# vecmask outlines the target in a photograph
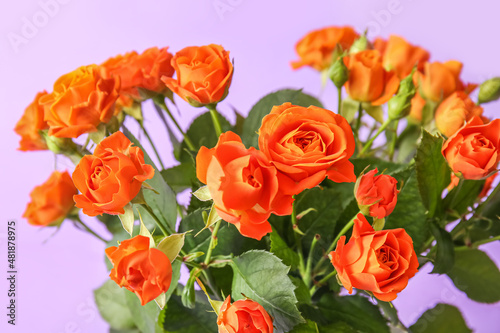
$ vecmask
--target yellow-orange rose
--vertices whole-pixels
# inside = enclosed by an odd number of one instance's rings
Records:
[[[343,50],[348,50],[359,36],[351,26],[339,27],[333,26],[312,31],[303,37],[296,45],[296,51],[300,58],[300,60],[292,62],[291,64],[294,69],[297,69],[304,66],[309,66],[319,71],[325,70],[331,65],[333,52],[338,44]]]
[[[85,133],[97,131],[97,126],[102,123],[107,123],[113,115],[115,103],[118,97],[120,83],[119,78],[114,78],[104,79],[100,73],[99,67],[95,65],[81,67],[71,72],[60,77],[54,84],[54,88],[52,93],[44,96],[40,99],[40,104],[43,104],[45,109],[45,119],[49,126],[49,135],[57,137],[70,138],[76,138]]]
[[[462,91],[459,91],[452,94],[442,102],[436,110],[435,119],[438,130],[443,134],[448,137],[452,135],[457,131],[468,121],[475,116],[481,116],[483,112],[483,108],[475,104],[466,93]]]
[[[51,175],[47,181],[41,185],[34,188],[30,195],[31,201],[27,206],[26,210],[23,215],[31,225],[42,226],[49,226],[56,225],[62,222],[75,205],[72,197],[78,193],[69,174],[67,171],[63,172],[55,171]]]
[[[354,152],[355,144],[352,130],[345,118],[328,110],[313,106],[307,108],[293,105],[289,103],[285,103],[279,106],[274,106],[269,115],[264,116],[259,132],[259,147],[277,169],[281,191],[285,194],[292,195],[300,193],[303,189],[315,187],[326,177],[336,182],[354,182],[356,178],[353,165],[349,160]]]
[[[229,57],[229,52],[225,50],[219,45],[210,44],[205,46],[196,47],[198,46],[187,47],[176,53],[171,62],[176,74],[176,79],[166,76],[161,78],[167,87],[186,101],[196,107],[218,103],[226,97],[231,83],[233,72],[233,65]]]
[[[44,122],[44,108],[39,102],[43,96],[47,95],[46,90],[37,94],[33,102],[26,108],[24,113],[20,120],[17,123],[14,130],[17,134],[21,136],[21,139],[19,143],[19,150],[25,151],[46,150],[47,148],[46,142],[40,133],[40,131],[49,128],[45,120]]]

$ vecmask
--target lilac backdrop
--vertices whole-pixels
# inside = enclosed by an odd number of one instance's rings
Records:
[[[66,223],[56,235],[53,230],[42,230],[28,225],[21,217],[33,187],[43,182],[54,168],[54,156],[47,152],[25,153],[16,151],[19,139],[12,130],[24,109],[41,89],[51,90],[52,83],[61,75],[85,64],[102,62],[108,57],[131,50],[141,51],[151,46],[170,46],[172,53],[186,46],[219,43],[230,51],[235,60],[236,70],[229,96],[220,106],[221,112],[234,122],[231,105],[246,114],[252,105],[266,93],[283,87],[304,88],[308,93],[319,94],[327,107],[335,108],[335,92],[330,84],[322,93],[318,74],[309,68],[293,72],[288,63],[295,59],[294,46],[297,40],[310,30],[329,25],[352,25],[360,31],[370,27],[370,36],[399,34],[431,51],[433,60],[457,59],[465,63],[463,79],[477,83],[500,73],[498,62],[497,24],[500,5],[495,1],[481,0],[465,5],[456,1],[406,0],[268,1],[264,0],[154,1],[149,0],[140,2],[81,0],[26,0],[8,2],[0,14],[0,97],[2,108],[1,130],[2,138],[1,152],[0,271],[5,273],[7,266],[5,234],[8,220],[17,220],[18,250],[18,315],[16,328],[6,324],[7,286],[4,273],[0,273],[0,331],[27,332],[34,328],[38,332],[105,332],[109,329],[95,308],[92,291],[108,279],[103,258],[104,244]],[[500,323],[500,304],[486,305],[471,301],[461,292],[455,289],[447,277],[431,276],[421,272],[395,302],[406,324],[411,324],[428,308],[439,302],[454,303],[461,309],[468,324],[479,332],[496,332]],[[146,125],[153,134],[165,161],[170,165],[174,164],[167,138],[151,110],[146,109]],[[179,101],[181,112],[180,121],[184,128],[201,112]],[[483,248],[500,264],[500,247],[498,243]],[[487,105],[487,114],[494,117],[500,105]],[[59,159],[57,169],[72,168],[69,162]],[[90,225],[106,237],[105,230],[88,220]]]

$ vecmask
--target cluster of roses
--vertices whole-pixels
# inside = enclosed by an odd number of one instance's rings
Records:
[[[220,133],[220,127],[214,126],[220,137],[214,148],[200,147],[196,157],[196,175],[205,184],[219,217],[236,226],[242,235],[259,240],[272,231],[269,221],[270,214],[289,215],[293,213],[294,197],[303,191],[317,186],[327,178],[336,183],[355,182],[355,196],[361,212],[349,222],[328,251],[341,283],[352,293],[353,288],[364,289],[382,301],[392,301],[419,269],[412,240],[404,229],[383,230],[384,220],[395,208],[398,192],[396,179],[375,169],[356,177],[351,159],[356,149],[355,136],[347,120],[341,115],[316,106],[304,107],[285,103],[274,107],[263,119],[259,131],[258,148],[246,148],[239,136],[232,132]],[[82,67],[57,79],[52,93],[39,93],[16,126],[16,132],[21,135],[20,150],[50,149],[76,158],[77,165],[73,174],[55,172],[47,182],[33,190],[25,215],[30,223],[37,225],[59,225],[66,216],[77,218],[77,207],[90,217],[103,214],[122,215],[130,203],[143,204],[142,190],[155,175],[153,167],[145,163],[143,151],[118,130],[127,114],[142,122],[142,111],[137,112],[141,102],[150,98],[164,100],[173,92],[195,107],[206,106],[211,112],[216,126],[216,104],[225,98],[232,80],[233,68],[228,52],[216,45],[184,48],[173,56],[166,49],[151,48],[140,54],[133,52],[107,60],[103,65]],[[429,53],[394,35],[387,40],[377,39],[372,43],[349,27],[331,27],[310,33],[296,45],[301,61],[293,63],[294,68],[307,65],[319,70],[328,70],[339,91],[344,86],[352,100],[376,106],[389,102],[396,100],[398,119],[407,115],[424,123],[423,109],[430,111],[437,127],[448,139],[441,149],[455,175],[467,179],[483,179],[495,173],[500,157],[500,120],[489,121],[481,115],[483,110],[468,97],[472,87],[459,81],[461,63],[428,63]],[[136,294],[144,305],[168,291],[172,277],[172,263],[179,253],[166,251],[145,229],[141,234],[107,249],[106,254],[113,264],[110,279]],[[219,332],[237,332],[252,328],[260,332],[273,332],[272,319],[260,304],[248,299],[231,304],[229,296],[218,311]],[[87,133],[97,144],[92,154],[85,146],[78,146],[71,140]],[[343,235],[352,226],[353,230],[349,243]],[[374,218],[371,226],[364,215]],[[108,137],[101,140],[96,132]],[[413,84],[419,91],[411,93]]]

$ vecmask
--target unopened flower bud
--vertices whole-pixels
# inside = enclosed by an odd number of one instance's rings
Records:
[[[344,62],[344,56],[342,56],[337,59],[329,69],[328,75],[329,77],[338,89],[340,89],[348,80],[349,72],[347,67]]]
[[[489,102],[494,101],[500,98],[500,77],[496,77],[483,82],[480,86],[480,87],[478,98],[478,104],[488,103]]]
[[[349,51],[350,54],[354,54],[367,49],[371,49],[373,48],[366,36],[366,32],[356,40],[352,45]]]
[[[413,77],[414,69],[408,76],[401,81],[397,94],[389,100],[388,105],[388,112],[389,118],[394,120],[399,119],[405,117],[410,113],[411,109],[411,102],[416,93],[416,89],[413,81]]]

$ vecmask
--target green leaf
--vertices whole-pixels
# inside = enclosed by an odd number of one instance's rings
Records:
[[[311,297],[309,289],[301,278],[298,278],[293,276],[289,276],[292,282],[295,286],[296,287],[295,291],[294,291],[299,304],[311,304]]]
[[[317,306],[322,315],[327,319],[328,323],[344,322],[358,331],[368,333],[374,333],[389,332],[386,319],[382,315],[378,307],[370,302],[368,298],[357,295],[353,296],[335,297],[331,294],[324,294]]]
[[[433,333],[442,332],[465,333],[471,333],[472,331],[465,322],[459,310],[455,307],[447,304],[439,303],[435,307],[424,312],[417,322],[410,327],[411,332],[416,333]]]
[[[121,288],[112,280],[107,280],[102,286],[94,291],[95,302],[103,319],[109,323],[111,327],[118,330],[131,329],[135,327],[132,315],[127,305],[124,292],[126,290]]]
[[[299,257],[297,253],[288,247],[286,243],[280,236],[277,231],[273,227],[273,231],[270,234],[270,251],[275,255],[282,260],[285,265],[290,266],[292,270],[296,269],[299,264]]]
[[[181,262],[177,260],[175,260],[172,264],[172,277],[170,286],[168,290],[164,295],[165,295],[165,301],[168,302],[173,293],[176,291],[181,274],[180,270],[181,268]]]
[[[143,191],[145,201],[151,208],[156,216],[166,225],[170,226],[171,230],[174,230],[177,216],[177,206],[176,195],[166,183],[158,169],[146,152],[142,147],[139,142],[129,131],[124,128],[124,134],[138,147],[144,152],[144,159],[147,164],[151,165],[156,170],[153,178],[147,181],[148,184],[156,190],[159,194],[152,191]]]
[[[196,296],[195,308],[191,309],[184,307],[179,296],[172,296],[164,310],[163,328],[165,333],[171,333],[175,332],[184,333],[218,333],[217,322],[217,316],[213,311],[204,294],[198,292]]]
[[[414,248],[417,254],[422,251],[422,247],[429,236],[429,228],[426,217],[426,210],[423,204],[418,188],[415,170],[411,168],[392,174],[392,176],[398,180],[398,183],[403,185],[397,199],[397,203],[395,209],[386,219],[385,229],[404,228],[413,240]]]
[[[140,301],[137,296],[133,293],[125,289],[125,296],[126,302],[130,311],[132,315],[133,320],[135,324],[139,329],[143,333],[161,333],[163,332],[161,328],[157,323],[158,317],[160,310],[156,303],[152,301],[143,306],[141,305]]]
[[[178,233],[176,234],[172,234],[166,237],[158,244],[157,249],[164,253],[168,257],[171,262],[173,262],[181,250],[183,246],[186,233]]]
[[[438,136],[433,136],[423,129],[422,134],[422,141],[417,150],[417,154],[415,160],[415,165],[417,173],[418,185],[422,200],[425,206],[428,210],[428,217],[440,216],[443,212],[442,201],[441,197],[443,190],[450,184],[450,169],[441,152],[443,142],[443,138]]]
[[[455,253],[453,241],[451,236],[449,232],[443,229],[436,224],[431,222],[430,225],[430,229],[433,235],[436,240],[437,251],[436,252],[436,257],[434,263],[434,270],[430,273],[436,273],[441,274],[448,273],[452,268],[454,264],[455,257]]]
[[[360,102],[356,101],[353,100],[347,97],[348,98],[343,99],[342,101],[340,114],[346,119],[348,123],[351,123],[355,118],[355,117],[359,110],[360,104]]]
[[[161,174],[166,182],[172,189],[176,194],[188,188],[194,188],[199,187],[201,183],[198,180],[196,176],[196,172],[194,164],[190,161],[161,171]]]
[[[307,107],[314,105],[319,107],[323,107],[321,103],[315,98],[302,92],[301,90],[284,89],[267,95],[257,102],[251,109],[243,126],[242,140],[246,147],[254,146],[252,147],[258,147],[258,136],[256,132],[259,130],[263,117],[270,113],[273,106],[279,106],[288,101],[294,105],[296,105]]]
[[[247,297],[261,304],[274,319],[273,324],[276,328],[277,332],[289,332],[295,325],[305,322],[296,306],[297,301],[294,291],[295,287],[288,277],[289,268],[282,263],[281,260],[269,252],[253,250],[245,253],[240,256],[233,259],[232,267],[234,272],[232,296],[235,301]]]
[[[319,332],[322,333],[358,333],[361,331],[356,330],[351,326],[344,322],[340,321],[324,326],[319,326]]]
[[[199,189],[192,193],[194,197],[201,201],[208,201],[212,200],[212,199],[208,186],[203,186],[199,188]]]
[[[454,187],[447,195],[444,200],[444,206],[445,210],[450,210],[455,212],[456,214],[461,215],[467,212],[467,208],[472,206],[478,198],[478,194],[479,195],[484,185],[485,181],[483,180],[461,180],[462,184]]]
[[[458,289],[464,291],[471,300],[483,303],[492,303],[500,301],[500,272],[498,268],[487,254],[477,249],[463,248],[456,248],[455,265],[448,274]]]
[[[295,327],[290,333],[319,333],[318,327],[316,323],[310,320],[307,320],[306,323],[300,324],[296,326]]]
[[[403,131],[398,137],[396,142],[397,156],[397,162],[402,163],[406,163],[410,161],[413,157],[416,151],[421,132],[420,126],[413,124],[409,123]]]
[[[383,119],[384,114],[382,106],[376,106],[372,105],[369,103],[363,103],[362,105],[364,110],[375,120],[379,123],[382,124],[384,121],[384,117]]]
[[[131,236],[132,236],[135,218],[134,219],[134,214],[132,205],[129,202],[127,205],[123,207],[124,209],[124,214],[118,215],[119,218],[125,231]]]

